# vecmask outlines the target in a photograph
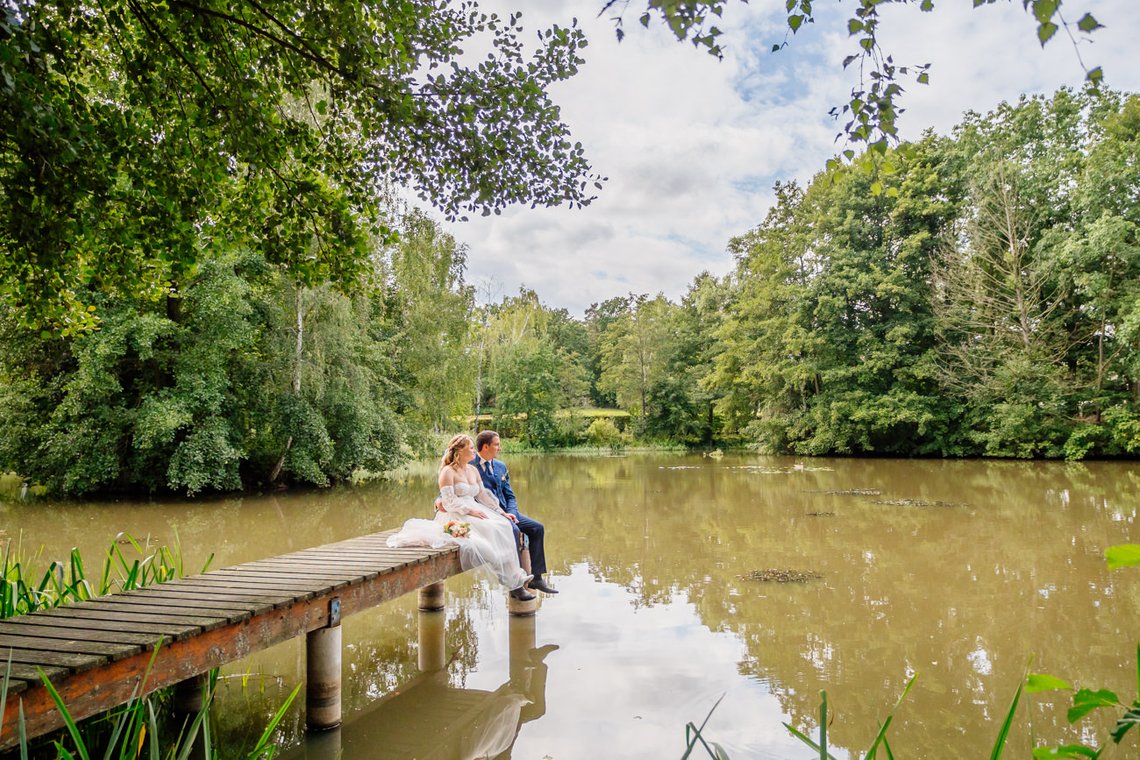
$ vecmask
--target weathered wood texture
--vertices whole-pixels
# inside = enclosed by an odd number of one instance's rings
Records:
[[[28,737],[34,737],[63,726],[62,717],[38,677],[41,671],[51,680],[74,719],[85,718],[127,702],[133,695],[168,687],[278,643],[329,625],[329,603],[339,598],[342,617],[369,608],[462,572],[457,549],[392,549],[386,546],[387,531],[280,556],[225,568],[143,589],[0,621],[0,680],[10,655],[11,665],[7,704],[0,725],[0,751],[15,745],[18,709],[22,703]]]

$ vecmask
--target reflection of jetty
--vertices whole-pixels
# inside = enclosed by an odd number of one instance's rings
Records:
[[[448,685],[444,648],[445,613],[438,611],[421,611],[419,621],[419,664],[422,674],[370,705],[338,729],[310,736],[303,747],[285,756],[284,760],[332,760],[362,758],[369,760],[458,760],[501,756],[511,750],[521,725],[545,715],[546,655],[556,647],[535,648],[535,617],[511,617],[509,679],[493,691],[457,688]]]
[[[63,727],[62,717],[39,678],[38,670],[51,680],[74,719],[86,718],[127,702],[133,695],[175,685],[175,705],[190,711],[200,704],[207,671],[300,635],[307,634],[306,719],[312,729],[339,725],[341,717],[341,617],[370,608],[420,588],[421,608],[440,609],[443,605],[443,580],[462,572],[456,548],[388,548],[387,531],[172,581],[163,584],[0,621],[0,681],[10,654],[11,666],[8,699],[0,724],[0,750],[14,745],[21,705],[29,738]],[[534,602],[512,603],[512,613],[533,614]]]

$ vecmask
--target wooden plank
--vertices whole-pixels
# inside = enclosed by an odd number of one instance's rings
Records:
[[[301,567],[292,566],[276,567],[242,566],[215,571],[215,577],[233,577],[237,576],[279,578],[287,578],[303,582],[315,582],[323,579],[334,580],[345,580],[360,576],[360,572],[353,570],[345,571],[337,568]]]
[[[0,634],[19,635],[32,635],[43,638],[64,639],[80,639],[88,641],[127,644],[135,644],[143,646],[153,645],[157,638],[157,634],[100,630],[92,627],[70,627],[30,624],[26,616],[20,618],[20,624],[0,620]]]
[[[52,666],[66,669],[75,673],[83,672],[108,662],[108,657],[99,655],[49,651],[16,647],[8,647],[4,650],[10,657],[13,664],[19,663],[27,665]]]
[[[273,591],[269,594],[264,591],[251,591],[243,589],[232,589],[234,594],[227,594],[225,583],[201,582],[205,575],[190,575],[190,577],[162,583],[162,593],[169,594],[184,594],[191,597],[198,596],[217,599],[228,604],[241,604],[245,602],[260,602],[293,603],[293,596],[282,591]]]
[[[393,564],[386,561],[377,561],[377,556],[359,557],[342,557],[334,561],[320,555],[312,556],[288,556],[268,558],[249,563],[245,566],[260,566],[269,564],[315,568],[374,568]],[[397,564],[405,564],[404,561]]]
[[[306,583],[299,581],[291,582],[253,579],[239,580],[231,578],[224,578],[219,575],[195,575],[182,581],[183,586],[205,589],[243,591],[247,594],[252,593],[264,596],[275,594],[282,596],[287,595],[294,599],[309,599],[326,586],[321,583]]]
[[[11,676],[9,676],[7,683],[7,692],[10,696],[24,691],[28,688],[29,684],[27,681],[17,679]],[[4,682],[2,673],[0,676],[0,686],[2,686]]]
[[[377,567],[399,567],[409,564],[414,564],[428,559],[430,555],[419,554],[401,555],[377,552],[373,553],[362,553],[349,556],[317,553],[296,557],[288,557],[289,560],[321,561],[328,566],[335,566],[346,563],[361,563]]]
[[[286,592],[272,592],[250,591],[230,588],[221,580],[214,580],[200,581],[203,576],[193,576],[188,578],[170,581],[159,586],[155,590],[165,587],[176,590],[180,593],[190,593],[198,595],[220,596],[224,594],[224,598],[239,602],[246,601],[271,603],[275,605],[288,604],[293,602],[295,598],[293,594]]]
[[[310,585],[314,588],[337,587],[362,580],[362,576],[358,574],[338,575],[332,573],[312,574],[306,574],[302,572],[295,572],[249,569],[243,569],[228,571],[218,571],[221,577],[238,581],[245,581],[250,580],[276,582],[280,581],[293,582],[304,585]]]
[[[343,561],[338,568],[332,568],[328,562],[306,564],[298,561],[291,561],[289,565],[260,565],[246,569],[252,571],[286,573],[299,573],[312,576],[324,576],[345,574],[360,577],[398,570],[406,565],[415,564],[415,562],[363,561],[355,561],[355,565]]]
[[[282,558],[256,561],[242,567],[252,569],[290,571],[311,573],[332,572],[347,574],[374,574],[388,567],[390,563],[369,562],[358,560],[339,562],[331,565],[323,560],[315,560],[300,558]]]
[[[26,684],[29,690],[43,687],[40,678],[40,672],[53,681],[58,678],[69,674],[67,669],[58,667],[27,665],[13,662],[10,667],[11,678],[16,679]],[[4,727],[16,725],[8,722],[8,716],[5,716]],[[0,747],[6,748],[11,745],[0,743]],[[4,653],[5,663],[8,657]],[[9,701],[9,706],[13,703]],[[16,711],[12,711],[14,716]]]
[[[194,581],[198,586],[204,589],[216,589],[220,594],[231,588],[238,593],[256,593],[266,597],[273,595],[277,596],[282,601],[275,606],[286,606],[295,602],[313,598],[323,587],[312,588],[284,587],[280,584],[255,580],[229,581],[219,578]]]
[[[365,566],[343,568],[334,575],[330,576],[330,571],[321,567],[292,564],[286,565],[260,564],[248,570],[264,573],[273,573],[279,576],[317,580],[331,577],[351,582],[373,577],[388,569],[374,566],[369,567]]]
[[[377,542],[338,545],[320,546],[299,551],[293,554],[312,554],[317,553],[330,554],[337,553],[349,555],[355,554],[388,553],[404,556],[424,555],[430,553],[442,551],[455,551],[457,547],[451,545],[438,548],[420,545],[414,546],[389,546],[385,543]]]
[[[425,546],[392,547],[382,544],[360,544],[352,546],[333,546],[315,547],[284,556],[288,557],[303,556],[370,556],[378,554],[393,556],[407,557],[425,556],[431,553],[443,551],[455,551],[457,547],[448,546],[437,549]]]
[[[230,610],[209,608],[191,607],[174,604],[157,603],[153,600],[135,597],[123,597],[115,595],[85,602],[84,607],[90,605],[92,609],[105,610],[112,610],[128,614],[161,615],[186,621],[204,628],[214,625],[217,621],[226,622],[233,622],[250,617],[249,610]]]
[[[106,610],[76,605],[55,608],[49,611],[33,613],[38,616],[69,619],[83,621],[90,624],[94,621],[113,621],[121,623],[135,623],[162,626],[162,633],[176,633],[184,631],[189,627],[192,633],[205,629],[205,625],[195,622],[192,618],[180,617],[174,618],[170,616],[124,612],[117,610]],[[141,630],[140,628],[113,628],[113,630]],[[214,619],[209,622],[219,625],[225,621]]]
[[[259,597],[236,598],[228,595],[224,596],[216,592],[204,592],[200,590],[187,588],[165,590],[157,586],[152,594],[138,595],[146,599],[179,601],[194,600],[201,604],[209,603],[214,609],[234,611],[245,610],[251,614],[255,614],[269,610],[277,606],[273,600]]]
[[[143,647],[131,644],[96,642],[84,640],[42,637],[34,634],[36,627],[29,627],[24,630],[32,632],[28,635],[0,634],[0,652],[6,647],[15,647],[23,649],[101,655],[116,660],[142,651]]]
[[[162,619],[149,622],[186,622],[204,629],[209,629],[228,622],[228,616],[224,614],[195,614],[189,611],[184,611],[171,608],[157,608],[137,600],[121,599],[115,596],[93,599],[70,608],[80,610],[89,610],[102,613],[107,612],[120,613],[118,619],[128,620],[137,615]]]
[[[77,631],[84,630],[97,630],[118,632],[149,633],[166,637],[170,639],[180,639],[195,634],[200,630],[198,626],[183,624],[160,624],[143,622],[137,619],[126,621],[101,617],[79,617],[62,611],[58,613],[54,610],[45,610],[9,620],[18,620],[20,625],[47,626],[73,629]],[[61,610],[66,608],[55,608]]]
[[[163,595],[131,593],[110,595],[91,601],[100,603],[111,602],[169,609],[171,614],[186,614],[207,617],[223,617],[248,611],[248,604],[221,601],[202,596],[196,596],[182,593],[177,589],[168,589]]]

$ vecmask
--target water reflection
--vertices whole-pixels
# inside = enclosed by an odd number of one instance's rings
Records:
[[[625,457],[513,457],[512,476],[524,510],[546,523],[552,577],[563,593],[542,602],[534,648],[559,647],[541,661],[548,670],[543,717],[521,718],[532,705],[518,705],[511,748],[500,754],[517,758],[680,755],[686,721],[700,721],[722,693],[727,695],[709,722],[709,734],[735,757],[811,757],[788,737],[780,722],[813,728],[820,689],[827,688],[837,715],[831,738],[845,748],[864,750],[911,674],[920,676],[891,729],[892,747],[904,757],[975,757],[987,754],[1030,655],[1034,671],[1058,674],[1082,686],[1134,693],[1140,609],[1140,571],[1106,571],[1102,551],[1111,544],[1135,542],[1140,467],[1132,463],[1060,463],[858,460],[633,455]],[[430,510],[431,476],[426,472],[366,488],[189,503],[110,504],[0,503],[0,527],[61,553],[74,544],[100,553],[119,529],[170,541],[176,529],[190,568],[216,551],[215,568],[387,528]],[[512,671],[511,627],[501,592],[462,575],[447,582],[446,668],[429,678],[420,673],[419,619],[413,595],[345,620],[345,737],[383,719],[383,704],[419,704],[434,730],[459,719],[436,708],[453,691],[476,691],[486,699],[520,692]],[[286,694],[303,678],[303,644],[290,642],[226,670],[218,729],[233,744],[255,735]],[[1053,695],[1035,695],[1029,710],[1038,743],[1076,739]],[[749,580],[750,572],[768,567],[819,572],[820,580],[788,585]],[[299,708],[282,728],[284,742],[301,743]],[[1015,732],[1007,756],[1027,756],[1029,730]],[[402,696],[407,683],[436,700]]]
[[[421,675],[402,685],[361,712],[340,729],[309,742],[297,752],[285,756],[297,760],[336,760],[340,758],[391,758],[401,760],[409,758],[474,760],[478,758],[510,757],[521,726],[544,716],[547,673],[546,657],[559,648],[555,645],[535,646],[535,617],[509,619],[509,672],[507,680],[494,690],[454,687],[446,669],[444,612],[421,613],[419,622]]]

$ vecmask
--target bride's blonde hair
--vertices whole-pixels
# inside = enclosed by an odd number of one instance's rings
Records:
[[[448,443],[441,461],[441,466],[453,466],[456,460],[457,453],[468,446],[474,446],[472,439],[466,434],[457,434]]]

